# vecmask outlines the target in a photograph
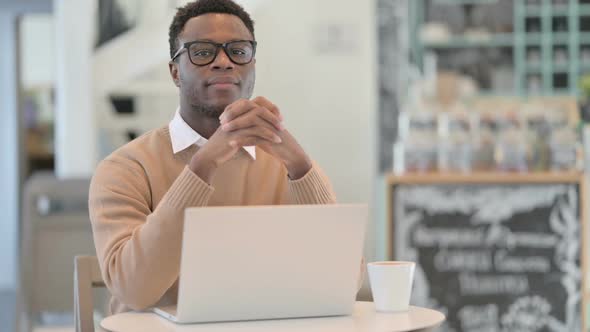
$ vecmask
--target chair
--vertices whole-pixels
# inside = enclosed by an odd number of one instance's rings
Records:
[[[22,199],[22,217],[20,227],[20,265],[17,315],[15,324],[20,332],[28,332],[38,329],[70,326],[74,324],[73,295],[74,255],[96,255],[88,209],[88,191],[90,178],[60,179],[51,172],[44,171],[33,174],[24,185]],[[94,308],[104,311],[109,295],[106,288],[95,294]]]
[[[76,332],[94,332],[94,320],[93,287],[106,287],[102,278],[97,258],[94,256],[76,256],[74,262],[74,319]]]

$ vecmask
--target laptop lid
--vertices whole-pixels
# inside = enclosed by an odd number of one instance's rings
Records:
[[[284,205],[279,206],[223,207],[203,207],[186,209],[185,216],[177,313],[177,321],[185,323],[341,315],[351,314],[356,297],[368,212],[367,205]]]

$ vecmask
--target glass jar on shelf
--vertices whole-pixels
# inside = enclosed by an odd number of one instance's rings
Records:
[[[510,171],[517,172],[523,172],[527,171],[527,147],[525,134],[521,118],[513,111],[502,113],[496,117],[496,125],[497,135],[494,153],[494,157],[498,171],[508,172]]]
[[[446,112],[439,115],[438,128],[438,168],[440,171],[463,172],[470,172],[472,169],[473,155],[473,144],[471,134],[471,123],[469,115],[465,112]]]
[[[528,169],[532,171],[543,171],[548,169],[549,165],[549,147],[548,143],[549,127],[549,123],[547,117],[547,109],[540,105],[527,105],[522,110],[525,120],[525,126],[527,146],[527,157]]]
[[[551,139],[549,144],[550,150],[550,169],[553,171],[571,171],[580,168],[578,164],[581,159],[581,146],[577,139],[577,136],[573,128],[563,128],[556,131],[552,132]]]
[[[549,169],[553,171],[569,171],[579,168],[582,159],[581,154],[582,147],[575,129],[569,122],[565,111],[561,109],[555,109],[550,112],[549,121],[549,140],[548,144],[549,148]]]
[[[494,118],[491,113],[478,112],[472,114],[473,126],[473,156],[472,161],[473,169],[477,171],[490,171],[495,169],[495,162],[494,155],[496,136],[496,126]]]
[[[528,75],[527,76],[527,83],[526,81],[527,86],[527,90],[529,94],[540,94],[542,90],[542,78],[540,74],[530,74]]]
[[[437,154],[437,147],[436,143],[437,139],[437,120],[435,112],[423,111],[418,111],[414,112],[402,112],[400,115],[400,138],[394,147],[394,154],[403,160],[403,171],[408,172],[427,172],[436,170]],[[398,165],[398,171],[402,167]]]

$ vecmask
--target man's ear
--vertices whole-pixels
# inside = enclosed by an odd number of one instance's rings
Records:
[[[178,64],[173,61],[170,61],[169,64],[169,69],[171,77],[174,83],[177,87],[180,87],[180,81],[179,77]]]

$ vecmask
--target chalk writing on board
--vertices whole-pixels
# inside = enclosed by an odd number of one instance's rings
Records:
[[[412,303],[442,310],[448,318],[440,331],[502,331],[581,331],[581,294],[579,198],[578,186],[574,184],[518,185],[498,185],[397,185],[393,196],[394,226],[394,253],[396,259],[417,261]]]
[[[473,271],[486,272],[492,270],[492,258],[488,251],[468,250],[454,250],[442,249],[436,253],[434,257],[434,265],[438,271],[454,271],[458,272],[465,271]]]
[[[515,294],[524,294],[530,290],[529,286],[528,277],[521,275],[496,275],[484,276],[465,273],[461,273],[459,276],[460,294],[465,296],[476,295],[487,295],[504,294],[508,295]]]
[[[552,308],[551,304],[544,298],[537,296],[533,296],[529,297],[524,297],[520,298],[512,304],[510,306],[507,313],[502,316],[502,324],[507,330],[514,331],[536,331],[538,330],[547,324],[547,320]]]
[[[461,308],[458,312],[458,316],[461,326],[464,331],[474,330],[483,331],[492,331],[499,319],[499,310],[497,305],[493,304],[489,304],[485,305],[467,305]]]
[[[543,234],[528,232],[512,232],[507,227],[498,226],[491,229],[489,231],[483,228],[476,229],[452,228],[442,228],[417,226],[412,239],[416,245],[425,247],[429,246],[440,247],[467,247],[471,246],[478,247],[484,242],[488,245],[502,245],[511,248],[522,246],[532,248],[554,248],[559,239],[555,234]]]

